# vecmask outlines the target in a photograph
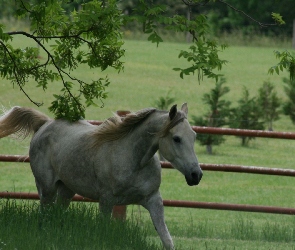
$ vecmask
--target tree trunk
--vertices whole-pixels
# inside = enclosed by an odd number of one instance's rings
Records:
[[[269,121],[268,126],[268,131],[273,131],[273,128],[272,121]]]
[[[191,43],[192,41],[192,36],[189,31],[188,33],[187,31],[186,36],[186,41],[187,43]],[[190,21],[191,17],[191,10],[189,6],[187,8],[187,20]]]
[[[293,21],[293,33],[292,46],[294,50],[295,48],[295,18]]]
[[[206,145],[206,147],[207,153],[211,155],[212,153],[212,145]]]

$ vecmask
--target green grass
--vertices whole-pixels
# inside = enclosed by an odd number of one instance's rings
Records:
[[[149,249],[161,249],[160,242],[153,227],[149,223],[142,218],[137,219],[136,215],[130,216],[125,222],[114,220],[110,220],[100,216],[97,205],[82,203],[72,203],[69,209],[65,211],[58,209],[51,208],[42,215],[39,211],[38,203],[31,201],[20,201],[0,199],[0,249],[6,250],[15,249],[27,250],[48,249]],[[281,223],[268,222],[256,223],[242,216],[237,216],[236,221],[225,225],[222,229],[216,228],[214,224],[209,221],[197,222],[193,220],[184,221],[186,225],[177,223],[170,228],[177,236],[174,237],[177,249],[259,249],[295,249],[295,219],[293,218],[288,225]]]
[[[100,215],[97,206],[92,206],[81,203],[73,203],[68,210],[64,211],[54,208],[50,209],[42,214],[39,211],[38,204],[30,202],[24,202],[20,204],[13,200],[0,200],[0,249],[8,249],[36,250],[43,249],[45,250],[58,249],[62,250],[67,249],[100,249],[104,250],[111,249],[118,249],[122,250],[129,249],[159,249],[159,247],[148,238],[148,234],[146,230],[135,223],[129,220],[125,222],[118,220],[111,220]]]
[[[188,101],[189,115],[202,115],[207,109],[202,102],[202,96],[214,87],[214,81],[205,80],[199,84],[196,76],[190,76],[180,79],[178,73],[173,71],[172,67],[183,67],[188,63],[177,58],[180,50],[188,48],[189,44],[165,43],[158,48],[153,44],[142,41],[126,41],[125,71],[119,74],[110,69],[104,72],[82,68],[74,72],[75,76],[80,77],[86,80],[108,75],[112,82],[109,88],[109,97],[105,102],[105,108],[101,109],[92,107],[87,110],[86,118],[102,120],[110,116],[117,110],[137,110],[153,105],[155,99],[165,95],[171,89],[176,98],[179,105]],[[166,208],[165,211],[168,227],[179,249],[195,249],[197,244],[198,249],[293,249],[294,238],[290,240],[284,240],[292,231],[284,233],[286,228],[293,229],[294,224],[293,216],[255,213],[177,208]],[[172,170],[163,170],[161,192],[164,199],[170,199],[278,206],[295,207],[294,190],[294,180],[290,177],[267,176],[261,175],[214,172],[205,171],[200,185],[196,187],[187,187],[184,178],[179,172]],[[238,138],[228,135],[224,144],[213,148],[214,155],[207,155],[205,148],[195,144],[196,152],[201,163],[236,164],[295,169],[295,159],[292,154],[295,148],[295,142],[291,140],[257,138],[247,147],[242,147]],[[268,68],[277,63],[272,51],[277,48],[251,47],[231,47],[219,55],[230,62],[222,70],[227,79],[227,84],[231,90],[227,98],[235,105],[241,94],[243,85],[248,87],[252,95],[256,95],[264,80],[270,79],[275,85],[278,94],[282,99],[286,99],[283,89],[282,76],[288,76],[286,72],[278,76],[271,76],[267,74]],[[0,163],[0,191],[23,191],[36,192],[33,176],[27,163]],[[10,82],[2,80],[0,84],[0,104],[7,107],[17,105],[34,107],[17,88],[13,89]],[[0,154],[28,154],[29,140],[22,142],[8,138],[0,139]],[[35,84],[30,84],[26,89],[35,100],[44,102],[44,106],[39,109],[49,115],[47,108],[52,100],[52,93],[61,87],[60,83],[54,83],[47,93],[35,88]],[[149,228],[150,237],[157,242],[159,241],[147,213],[143,208],[139,214],[136,206],[129,206],[128,212],[129,217],[139,217],[143,226]],[[278,131],[294,131],[294,126],[288,117],[282,115],[280,120],[274,122],[274,129]],[[254,234],[251,228],[253,222],[255,235],[245,238],[232,236],[230,232],[234,232],[241,228],[241,219],[248,227],[243,231],[250,235]],[[268,240],[263,236],[263,232],[269,223],[270,230],[280,229],[280,240],[271,240],[276,235],[270,236]],[[16,41],[16,43],[26,44],[27,40]],[[200,228],[204,228],[204,232],[200,233]]]

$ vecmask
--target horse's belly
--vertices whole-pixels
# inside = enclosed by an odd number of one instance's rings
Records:
[[[95,182],[95,180],[91,180],[90,178],[84,178],[78,177],[74,179],[65,179],[61,177],[60,180],[70,189],[77,194],[90,199],[98,200],[100,196],[100,188],[98,184],[98,183]]]

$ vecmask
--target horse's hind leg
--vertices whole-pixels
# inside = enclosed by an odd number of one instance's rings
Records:
[[[57,186],[55,183],[51,183],[51,185],[45,185],[45,183],[39,180],[35,177],[35,180],[40,200],[41,209],[54,205],[56,195],[57,191]]]
[[[41,208],[42,208],[54,205],[63,206],[61,207],[66,208],[70,205],[71,200],[75,194],[74,192],[65,186],[63,182],[60,181],[54,182],[49,183],[47,178],[47,185],[35,179],[38,192],[40,199]]]
[[[63,208],[67,208],[69,205],[72,199],[75,194],[72,190],[67,187],[62,181],[58,181],[57,184],[58,185],[57,189],[56,204],[62,206]]]

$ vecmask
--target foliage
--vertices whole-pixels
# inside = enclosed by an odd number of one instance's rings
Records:
[[[237,107],[232,110],[232,117],[230,121],[230,126],[233,128],[243,129],[256,130],[263,130],[264,128],[264,121],[262,120],[263,114],[263,110],[261,106],[259,105],[256,97],[252,97],[251,99],[249,91],[244,85],[242,96],[240,100],[238,101],[239,105],[238,107]],[[255,137],[243,136],[241,137],[242,141],[242,145],[244,146],[248,145],[249,141],[253,139],[255,139]]]
[[[122,47],[123,43],[120,32],[122,27],[132,22],[141,23],[143,32],[148,34],[148,40],[159,45],[163,40],[158,31],[162,29],[177,32],[187,33],[191,35],[193,41],[189,48],[180,52],[179,58],[184,58],[191,66],[178,67],[173,69],[180,72],[181,79],[186,75],[197,74],[199,83],[205,77],[212,78],[217,81],[220,76],[214,70],[221,70],[226,61],[219,58],[219,52],[226,48],[225,44],[219,45],[217,41],[210,38],[210,27],[207,16],[201,13],[197,8],[206,6],[209,1],[214,5],[220,3],[249,18],[246,13],[221,0],[211,0],[207,1],[199,0],[188,1],[184,0],[176,5],[173,0],[168,4],[160,0],[156,1],[137,0],[129,1],[133,7],[128,9],[127,14],[124,10],[127,4],[112,0],[107,1],[89,0],[85,1],[79,0],[70,1],[64,0],[32,0],[28,1],[16,0],[12,4],[5,0],[0,6],[8,6],[7,11],[18,18],[29,20],[31,32],[19,31],[4,32],[4,27],[0,25],[0,73],[1,77],[11,80],[12,84],[18,87],[30,100],[39,107],[43,102],[32,100],[26,91],[26,82],[36,81],[37,86],[46,90],[49,83],[57,80],[62,82],[60,93],[53,94],[55,99],[49,108],[55,114],[56,118],[64,118],[74,121],[85,117],[85,109],[90,105],[97,105],[95,101],[100,100],[102,106],[104,105],[103,101],[107,96],[106,89],[110,82],[107,77],[99,77],[89,83],[75,77],[73,73],[79,66],[84,64],[92,68],[97,68],[103,71],[110,67],[119,71],[123,69],[121,58],[124,54]],[[38,49],[32,47],[22,48],[14,48],[11,41],[16,36],[23,36],[32,40],[38,44]],[[275,23],[271,24],[264,24],[251,18],[255,22],[264,27],[282,22],[280,15],[272,13]],[[41,51],[47,55],[44,63],[38,56]],[[179,13],[170,7],[170,3],[178,9]]]
[[[277,51],[273,52],[275,53],[277,59],[280,59],[280,62],[276,65],[271,67],[268,72],[270,73],[268,74],[273,74],[275,71],[279,76],[279,72],[284,70],[285,69],[289,71],[290,81],[291,79],[291,81],[295,79],[295,54],[287,51],[281,52]]]
[[[174,68],[175,71],[180,71],[180,76],[182,79],[184,75],[188,75],[193,74],[197,71],[199,84],[203,77],[204,76],[215,79],[218,82],[218,78],[223,75],[214,73],[213,70],[216,69],[221,70],[223,65],[228,61],[219,59],[218,52],[219,52],[218,47],[216,41],[212,40],[206,40],[200,41],[199,39],[196,43],[189,48],[190,52],[186,51],[180,51],[179,58],[183,57],[189,62],[193,62],[193,65],[190,67],[182,69],[180,68]],[[221,50],[224,50],[228,45],[221,45]]]
[[[222,78],[217,83],[216,81],[215,88],[211,89],[210,93],[205,93],[202,99],[204,104],[208,106],[209,110],[204,119],[203,116],[192,116],[193,124],[198,126],[217,127],[221,127],[227,124],[226,118],[228,118],[230,111],[230,106],[231,102],[221,99],[222,97],[230,91],[229,87],[223,86],[226,81],[224,78]],[[226,141],[222,135],[202,134],[198,134],[197,139],[201,145],[206,145],[208,154],[212,154],[212,145],[218,145]]]
[[[115,1],[110,1],[106,4],[98,1],[91,1],[81,4],[81,8],[79,11],[73,10],[68,15],[62,7],[60,3],[67,4],[66,0],[62,1],[54,0],[48,1],[26,2],[19,0],[16,3],[15,15],[21,18],[29,18],[32,32],[28,33],[23,31],[15,32],[4,32],[4,27],[0,25],[0,53],[1,57],[0,66],[0,71],[1,77],[11,80],[14,85],[18,86],[33,103],[39,106],[42,104],[29,98],[25,90],[26,83],[30,81],[35,81],[43,90],[47,89],[49,82],[57,80],[61,81],[63,86],[60,94],[54,94],[55,99],[49,109],[55,113],[56,118],[66,118],[70,120],[77,120],[85,117],[85,107],[82,103],[84,99],[86,106],[94,105],[97,99],[101,101],[107,97],[105,89],[109,84],[108,77],[101,77],[89,83],[75,77],[71,74],[82,64],[88,65],[91,68],[99,68],[103,71],[109,67],[113,67],[117,70],[121,70],[123,66],[120,59],[124,54],[124,50],[120,47],[124,44],[121,39],[120,30],[122,23],[122,18],[121,13],[118,9]],[[28,47],[23,49],[13,47],[11,42],[14,36],[23,36],[32,39],[38,44],[39,48]],[[38,56],[40,50],[46,53],[46,61],[42,62]]]
[[[190,20],[184,15],[172,14],[174,15],[167,16],[167,5],[163,4],[150,3],[147,1],[141,0],[137,2],[135,10],[126,19],[127,23],[135,20],[141,22],[143,26],[143,32],[149,35],[148,40],[159,45],[159,43],[163,41],[157,30],[160,28],[177,32],[191,33],[193,40],[193,45],[190,46],[188,51],[183,49],[179,54],[179,58],[183,58],[193,65],[186,68],[175,68],[173,69],[180,72],[181,79],[185,75],[193,74],[197,71],[198,77],[198,81],[200,81],[204,75],[209,78],[214,78],[217,82],[219,75],[213,72],[214,69],[221,70],[222,66],[227,62],[225,60],[221,60],[218,55],[219,49],[224,50],[227,45],[218,45],[217,41],[208,38],[209,34],[209,27],[206,16],[201,14],[197,15],[194,19]]]
[[[262,113],[264,120],[268,125],[268,130],[272,131],[273,129],[273,121],[275,121],[279,119],[279,117],[280,111],[278,110],[281,105],[281,101],[278,96],[276,91],[274,90],[274,86],[271,82],[267,81],[265,81],[262,86],[259,90],[259,95],[257,101],[258,105],[262,108],[263,112]]]
[[[295,123],[295,79],[291,80],[284,78],[283,80],[285,84],[284,89],[286,94],[289,100],[283,103],[283,108],[284,114],[289,116],[293,123],[294,125]]]

